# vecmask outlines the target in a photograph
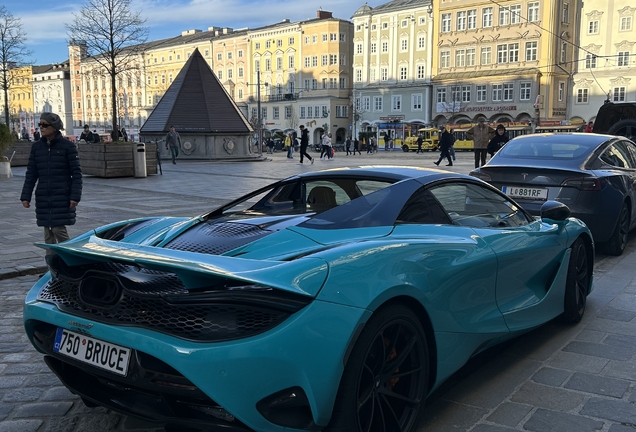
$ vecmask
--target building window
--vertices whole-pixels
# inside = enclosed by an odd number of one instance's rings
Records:
[[[279,107],[273,107],[273,111],[272,118],[275,119],[279,119]]]
[[[514,99],[514,84],[512,83],[504,83],[503,86],[503,100],[506,101],[513,101]]]
[[[535,41],[531,42],[526,42],[526,61],[536,61],[537,59],[537,49],[538,43]]]
[[[299,118],[302,119],[306,118],[306,107],[302,106],[300,108]]]
[[[356,69],[356,82],[362,82],[362,70],[360,69]]]
[[[621,67],[622,66],[628,66],[629,64],[629,59],[630,53],[626,51],[619,51],[618,54],[617,66]]]
[[[370,46],[370,52],[371,54],[375,54],[377,51],[377,43],[371,43]]]
[[[408,39],[401,39],[400,43],[400,47],[401,51],[407,51],[408,49]]]
[[[539,21],[539,2],[532,2],[528,3],[528,22],[534,22]]]
[[[383,100],[382,96],[374,96],[373,99],[373,108],[374,112],[381,112],[383,109]]]
[[[417,79],[425,79],[425,66],[423,65],[417,65]]]
[[[621,17],[620,22],[620,31],[628,31],[632,29],[632,19],[631,15],[626,17]]]
[[[271,69],[271,59],[265,59],[265,71],[270,71]]]
[[[307,118],[312,118],[313,116],[313,108],[312,106],[308,106],[307,109]]]
[[[382,52],[384,53],[388,52],[388,43],[387,41],[383,41],[381,46],[382,48]]]
[[[271,48],[271,41],[267,40],[269,41],[266,41],[265,46],[266,50],[267,49]]]
[[[468,30],[471,30],[476,29],[476,19],[477,11],[476,9],[472,9],[467,12],[467,26]]]
[[[509,7],[510,13],[510,24],[519,24],[521,21],[521,5],[512,5]]]
[[[450,68],[450,51],[446,50],[440,52],[440,67],[443,68]]]
[[[587,104],[588,102],[588,89],[586,88],[579,88],[581,89],[577,89],[577,96],[576,103],[579,104]]]
[[[292,55],[288,56],[288,66],[291,70],[292,69],[295,67],[295,62],[294,58],[296,58]]]
[[[217,56],[217,60],[220,61],[222,60],[222,53],[218,53]]]
[[[330,41],[335,42],[339,41],[338,40],[338,34],[336,33],[330,33]]]
[[[238,98],[241,99],[243,98],[243,89],[239,88],[238,91]]]
[[[242,58],[243,56],[243,52],[242,50],[238,50],[238,54],[237,52],[238,58]]]
[[[520,100],[523,101],[527,101],[531,99],[531,83],[527,82],[524,82],[520,83]]]
[[[232,69],[228,69],[228,79],[233,79],[233,71]]]
[[[563,41],[561,44],[561,51],[560,55],[561,59],[560,58],[562,64],[567,62],[567,42]]]
[[[596,68],[596,64],[597,56],[593,54],[587,54],[586,57],[585,64],[585,68],[588,69]]]
[[[323,89],[327,89],[327,78],[322,78],[321,82],[322,86],[321,88]]]
[[[477,85],[476,88],[476,101],[479,102],[486,102],[487,90],[486,85]]]
[[[497,45],[497,62],[498,64],[507,63],[507,58],[508,48],[506,44],[501,44],[503,45]]]
[[[460,86],[451,86],[451,102],[459,102],[461,99],[461,90]]]
[[[366,96],[362,98],[362,110],[367,112],[371,110],[371,98],[368,96]]]
[[[318,65],[318,57],[316,56],[312,56],[311,61],[312,61],[311,65],[313,66],[311,67],[317,67]]]
[[[295,38],[293,37],[289,37],[288,40],[288,44],[290,45],[294,45],[295,41]]]
[[[388,79],[388,68],[384,67],[380,69],[380,80],[383,81],[387,81]]]
[[[328,35],[326,34],[322,34],[322,42],[328,42]]]
[[[508,44],[508,59],[510,63],[515,63],[519,61],[519,44],[517,43],[510,43],[512,44]]]
[[[500,101],[502,100],[503,86],[502,84],[494,84],[492,87],[492,101]]]
[[[467,49],[466,50],[466,66],[475,66],[475,62],[476,52],[475,48],[469,48]]]
[[[346,78],[342,77],[340,78],[339,79],[339,88],[342,89],[346,89]]]
[[[481,50],[481,65],[487,65],[491,64],[492,59],[491,58],[491,47],[482,47]]]
[[[597,20],[593,20],[595,21],[590,21],[588,24],[588,34],[598,34],[599,32],[599,21]]]
[[[402,20],[401,23],[401,27],[407,27],[407,20]]]
[[[509,7],[500,7],[499,12],[499,26],[503,26],[511,24],[510,23],[510,12]]]
[[[445,103],[446,101],[446,88],[444,87],[438,87],[436,93],[436,102],[439,103]]]
[[[567,3],[563,3],[562,14],[562,22],[565,23],[569,23],[569,4]]]
[[[329,57],[329,65],[337,65],[338,63],[338,56],[335,54],[330,54]]]
[[[482,27],[487,28],[492,27],[493,23],[493,8],[491,7],[487,7],[482,9]]]
[[[565,94],[565,83],[563,82],[559,82],[558,87],[558,101],[563,101]]]
[[[357,43],[356,46],[356,54],[362,54],[363,52],[363,47],[361,43]]]
[[[348,116],[348,109],[349,107],[345,105],[337,105],[336,108],[336,117],[343,118],[347,118]]]
[[[444,34],[451,31],[451,14],[449,13],[445,13],[443,14],[442,15],[442,21],[441,30]]]
[[[424,36],[418,36],[418,49],[425,49],[426,47],[426,37]]]
[[[282,57],[277,57],[276,62],[277,68],[275,69],[280,70],[282,69],[282,65],[283,61]]]
[[[325,54],[321,56],[321,66],[327,66],[328,64],[328,55]]]
[[[462,86],[461,90],[462,94],[462,99],[461,97],[462,102],[466,103],[470,103],[471,101],[471,86]]]
[[[407,68],[403,66],[401,66],[399,70],[399,79],[402,80],[406,80],[407,78]]]
[[[401,104],[402,100],[402,96],[400,95],[392,95],[391,111],[394,111],[392,112],[401,111],[402,109]]]
[[[329,87],[330,89],[334,89],[338,88],[338,78],[329,78]]]
[[[382,28],[385,29],[389,28],[388,27],[388,22],[383,22],[382,24]]]
[[[466,30],[466,27],[467,15],[466,11],[458,11],[457,13],[456,30],[458,31],[462,31]]]
[[[243,78],[244,74],[244,70],[243,67],[239,67],[238,70],[238,76],[239,78]]]
[[[305,68],[310,68],[311,62],[311,58],[308,56],[304,58],[304,62]]]
[[[456,50],[455,66],[458,67],[465,67],[465,50],[461,49]]]
[[[346,54],[341,54],[340,57],[340,65],[342,66],[346,66],[347,64]]]
[[[284,106],[285,114],[285,119],[290,119],[291,117],[292,108],[290,106],[286,106],[285,108]]]
[[[346,37],[345,33],[340,33],[339,38],[340,36],[340,42],[346,42]]]
[[[422,101],[423,97],[421,93],[419,94],[412,94],[412,111],[422,111]]]

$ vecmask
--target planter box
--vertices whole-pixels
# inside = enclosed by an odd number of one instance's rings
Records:
[[[3,155],[10,159],[14,151],[16,152],[11,161],[11,167],[25,166],[28,164],[28,160],[30,155],[31,147],[33,143],[28,141],[23,141],[19,142],[15,142]]]
[[[136,153],[138,143],[134,142],[125,142],[121,143],[78,143],[79,156],[83,174],[106,178],[117,177],[130,177],[134,176],[133,156],[133,149]],[[145,143],[146,157],[146,170],[148,175],[157,174],[157,155],[155,143]]]

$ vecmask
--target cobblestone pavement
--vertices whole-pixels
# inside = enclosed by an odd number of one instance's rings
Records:
[[[518,431],[551,432],[636,432],[636,280],[636,239],[632,243],[622,257],[597,256],[595,290],[588,299],[588,308],[583,321],[575,326],[551,323],[475,358],[430,397],[418,432],[495,432]],[[100,408],[89,408],[62,386],[27,340],[22,325],[22,306],[26,292],[37,279],[36,273],[43,271],[43,251],[31,244],[42,239],[41,229],[35,226],[33,210],[23,209],[18,200],[25,168],[14,168],[14,179],[0,179],[0,341],[0,432],[41,432],[164,431],[161,427]],[[263,184],[303,171],[354,164],[405,164],[430,167],[438,154],[381,153],[371,156],[346,157],[338,152],[334,161],[317,161],[313,165],[300,165],[275,152],[267,162],[249,163],[188,162],[164,166],[164,174],[141,179],[100,179],[86,176],[83,199],[78,210],[78,223],[69,229],[71,237],[111,221],[145,215],[191,215],[199,213]],[[472,154],[458,154],[458,160],[450,170],[466,173],[472,168]]]

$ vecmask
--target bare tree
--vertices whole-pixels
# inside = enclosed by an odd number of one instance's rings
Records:
[[[4,5],[0,5],[0,88],[3,90],[5,111],[4,115],[5,119],[5,124],[9,125],[9,99],[8,94],[11,84],[9,70],[16,67],[23,66],[26,57],[30,56],[32,52],[28,50],[25,43],[27,34],[23,31],[20,19],[15,17],[6,9]]]
[[[290,115],[287,119],[287,125],[289,129],[293,129],[295,130],[299,125],[299,119],[296,113],[296,112],[294,105],[290,106]]]
[[[131,0],[88,0],[81,8],[78,14],[73,14],[74,18],[72,22],[66,24],[67,33],[72,41],[85,45],[87,54],[106,71],[110,78],[111,88],[112,126],[114,130],[118,129],[117,124],[118,119],[117,80],[118,75],[139,67],[139,58],[143,53],[144,45],[148,36],[148,28],[144,26],[146,20],[141,18],[140,13],[131,11]]]

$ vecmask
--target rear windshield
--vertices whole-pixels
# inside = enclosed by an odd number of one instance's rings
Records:
[[[584,158],[598,146],[598,143],[572,142],[565,143],[546,139],[535,140],[522,139],[524,140],[511,140],[497,153],[502,157],[524,158],[535,159],[575,159]]]

